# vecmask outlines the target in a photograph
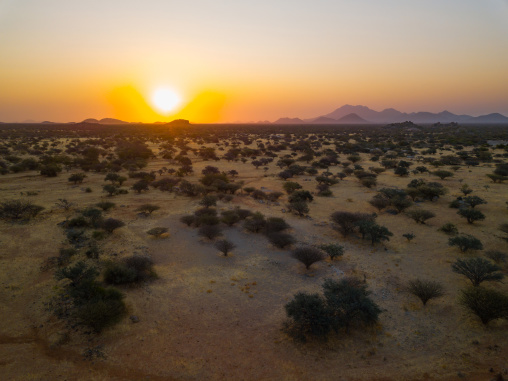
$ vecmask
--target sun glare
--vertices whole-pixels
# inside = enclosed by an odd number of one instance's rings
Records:
[[[152,95],[152,102],[154,107],[159,111],[163,113],[168,113],[172,111],[180,104],[181,100],[179,95],[174,91],[168,88],[158,88]]]

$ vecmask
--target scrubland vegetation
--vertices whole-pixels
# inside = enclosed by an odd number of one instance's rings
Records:
[[[1,364],[8,379],[57,379],[52,370],[63,359],[72,362],[64,378],[79,379],[87,368],[95,378],[290,379],[333,379],[339,373],[347,379],[374,379],[381,374],[393,380],[505,377],[508,325],[508,288],[503,281],[507,272],[508,212],[508,128],[501,126],[420,126],[404,123],[387,126],[186,126],[0,125],[0,221],[2,302]],[[20,368],[20,361],[37,365]],[[97,363],[90,366],[90,353]]]

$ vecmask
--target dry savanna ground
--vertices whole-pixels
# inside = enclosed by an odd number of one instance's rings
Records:
[[[484,250],[506,251],[506,243],[497,227],[507,221],[507,184],[491,182],[485,175],[492,172],[494,164],[483,163],[475,167],[460,166],[453,177],[443,180],[428,174],[398,177],[390,169],[379,175],[377,188],[367,189],[352,175],[331,187],[332,197],[313,197],[308,218],[286,213],[287,194],[277,204],[258,201],[238,191],[230,202],[218,202],[218,211],[240,207],[275,217],[283,217],[291,226],[290,233],[302,244],[340,243],[346,253],[338,259],[315,263],[309,270],[290,256],[290,249],[276,249],[263,235],[246,232],[240,224],[223,228],[224,236],[237,246],[226,258],[214,248],[213,242],[198,235],[197,230],[180,222],[180,217],[199,208],[199,199],[153,189],[109,197],[102,191],[105,173],[89,172],[83,184],[74,185],[66,180],[72,171],[52,178],[41,177],[36,171],[6,174],[0,177],[0,200],[27,199],[46,208],[36,218],[26,223],[0,222],[0,379],[8,380],[317,380],[489,380],[508,367],[508,326],[506,320],[494,320],[486,327],[458,303],[460,290],[468,286],[467,278],[452,272],[451,265],[457,258],[475,256],[479,253],[462,253],[455,247],[448,246],[448,236],[437,229],[445,223],[454,223],[460,232],[474,235],[483,242]],[[117,206],[105,213],[126,223],[100,242],[102,260],[115,260],[133,254],[151,255],[158,278],[137,286],[121,287],[128,309],[126,317],[116,325],[96,335],[57,318],[47,306],[62,285],[54,277],[54,270],[40,270],[44,263],[66,245],[65,233],[58,224],[84,207],[93,205],[102,200],[110,200]],[[320,292],[324,278],[340,279],[346,276],[354,276],[366,281],[372,298],[383,310],[375,327],[330,335],[327,341],[311,340],[306,343],[295,342],[281,328],[286,317],[284,307],[296,292]],[[406,187],[410,180],[418,177],[442,183],[450,192],[435,202],[424,201],[416,206],[433,212],[437,215],[422,226],[402,213],[397,215],[375,210],[368,202],[381,187]],[[266,171],[247,162],[205,161],[190,154],[195,172],[185,178],[192,182],[198,181],[205,166],[212,165],[226,172],[234,168],[239,174],[235,180],[266,191],[283,191],[283,181],[276,176],[281,170],[272,163]],[[344,238],[332,227],[330,216],[333,211],[378,212],[377,222],[394,233],[389,241],[373,245],[355,236]],[[465,182],[489,204],[476,206],[487,216],[485,220],[469,224],[448,206]],[[442,282],[445,296],[430,301],[425,308],[416,297],[402,291],[407,281],[418,277]],[[311,175],[292,178],[313,193],[317,183]],[[145,231],[158,226],[167,227],[170,234],[157,238],[150,237]],[[161,207],[149,216],[141,215],[136,209],[147,202]],[[146,171],[172,166],[159,157],[150,160]],[[69,212],[55,206],[58,199],[66,199],[75,205]],[[377,166],[367,154],[361,154],[363,167]],[[508,293],[507,284],[486,285]],[[414,233],[415,238],[409,243],[403,233]],[[330,171],[337,174],[343,167],[331,166]],[[130,178],[123,187],[129,188],[135,180]],[[157,153],[158,146],[153,142],[150,147]],[[128,316],[136,316],[140,322],[133,322]]]

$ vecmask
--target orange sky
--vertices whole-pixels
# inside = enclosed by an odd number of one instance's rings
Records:
[[[61,0],[31,1],[2,0],[0,7],[0,121],[48,120],[62,122],[108,117],[132,121],[151,122],[185,118],[195,122],[224,122],[272,120],[285,116],[307,118],[328,113],[345,104],[362,104],[377,110],[392,107],[404,112],[421,111],[439,112],[445,109],[455,113],[477,115],[498,112],[508,115],[508,4],[505,0],[438,0],[334,1],[277,1],[190,0],[185,2],[117,0],[77,2]],[[166,115],[157,110],[151,100],[153,92],[162,87],[173,89],[182,98],[179,107]]]

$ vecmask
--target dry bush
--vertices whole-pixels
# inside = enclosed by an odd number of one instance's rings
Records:
[[[325,257],[322,251],[316,248],[309,246],[305,246],[297,248],[293,251],[291,256],[304,264],[307,270],[309,269],[312,264],[320,261],[324,260]]]
[[[424,307],[430,299],[437,298],[443,296],[444,292],[442,284],[434,281],[416,279],[408,282],[406,289],[408,292],[418,297],[422,302]]]

